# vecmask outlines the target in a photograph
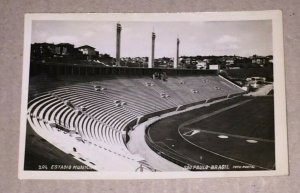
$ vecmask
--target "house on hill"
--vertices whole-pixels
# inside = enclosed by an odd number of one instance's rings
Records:
[[[43,42],[45,43],[37,43],[31,44],[31,59],[45,59],[53,57],[53,55],[55,52],[55,45],[53,43],[49,43]]]
[[[99,56],[99,52],[95,50],[95,48],[88,45],[86,45],[76,48],[81,52],[82,52],[83,55],[85,55],[87,60],[91,60],[97,56],[98,54]]]
[[[62,43],[55,45],[55,54],[58,56],[69,56],[73,54],[74,50],[74,46],[73,44],[65,43]]]

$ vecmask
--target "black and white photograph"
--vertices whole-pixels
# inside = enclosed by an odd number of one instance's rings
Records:
[[[287,152],[285,95],[281,13],[277,11],[182,13],[72,14],[26,14],[25,22],[23,77],[20,135],[19,177],[23,179],[112,179],[218,177],[287,175],[288,169]]]

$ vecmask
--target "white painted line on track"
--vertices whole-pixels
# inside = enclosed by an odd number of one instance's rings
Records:
[[[239,103],[232,105],[223,108],[213,112],[196,118],[183,123],[184,124],[179,125],[178,130],[179,135],[187,142],[198,148],[206,151],[218,156],[240,163],[248,165],[257,167],[258,168],[269,170],[269,168],[267,168],[259,166],[249,163],[242,161],[229,157],[223,155],[213,151],[209,150],[198,145],[188,140],[180,131],[180,129],[187,125],[189,125],[217,114],[221,113],[239,106],[244,104],[253,100],[254,99],[250,99],[248,100],[239,102]]]

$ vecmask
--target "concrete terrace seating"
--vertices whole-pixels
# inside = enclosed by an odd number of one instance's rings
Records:
[[[54,91],[53,93],[61,97],[65,100],[67,99],[71,101],[76,106],[82,105],[86,105],[86,106],[88,110],[84,113],[81,115],[76,117],[75,120],[75,125],[79,128],[84,128],[85,126],[84,124],[86,120],[83,118],[88,117],[90,119],[99,123],[103,126],[110,135],[118,135],[115,137],[110,137],[110,144],[116,143],[120,143],[121,130],[118,128],[119,124],[115,122],[117,121],[126,121],[130,120],[130,117],[126,116],[126,114],[121,114],[122,112],[117,111],[114,106],[110,105],[102,106],[106,111],[97,111],[97,109],[92,109],[94,108],[89,109],[87,105],[89,102],[93,106],[95,106],[101,108],[101,106],[97,104],[97,100],[91,101],[85,101],[85,100],[84,96],[78,95],[75,93],[70,92],[67,94],[59,92]],[[87,138],[91,138],[91,132],[88,128],[81,130],[83,134],[87,135]],[[113,115],[119,118],[120,119],[113,119]],[[93,98],[93,96],[89,96],[92,100],[97,98]],[[98,98],[99,102],[102,98]],[[114,122],[112,122],[112,118]],[[115,134],[118,133],[120,134]]]
[[[127,104],[124,107],[137,116],[149,114],[155,112],[164,110],[169,109],[177,105],[167,101],[161,98],[159,93],[155,92],[147,87],[144,83],[144,79],[133,79],[131,85],[131,86],[126,87],[120,84],[117,80],[114,85],[111,85],[112,80],[108,82],[104,81],[99,83],[108,89],[103,92],[115,100],[126,101]],[[147,106],[147,108],[144,107]]]
[[[115,122],[111,122],[112,118],[120,120],[124,119],[125,115],[125,121],[130,121],[134,119],[131,115],[132,118],[128,117],[130,113],[121,108],[116,108],[111,99],[104,94],[94,91],[90,84],[82,85],[71,86],[64,89],[53,91],[53,94],[63,98],[65,100],[70,100],[76,106],[84,106],[87,108],[86,113],[91,116],[92,116],[106,124],[113,126],[120,130],[119,125],[117,128]]]
[[[134,125],[142,117],[148,118],[152,116],[156,116],[162,113],[175,110],[182,105],[188,105],[202,101],[206,101],[220,97],[226,97],[230,95],[244,93],[241,89],[233,85],[220,77],[211,75],[197,76],[169,77],[167,81],[158,80],[154,80],[149,77],[140,76],[130,77],[117,77],[109,76],[82,81],[78,79],[59,80],[53,83],[44,77],[40,84],[42,85],[33,85],[34,97],[28,104],[28,122],[35,132],[54,145],[65,152],[73,155],[74,158],[97,170],[115,170],[120,171],[125,170],[135,171],[145,160],[138,155],[134,155],[127,149],[126,145],[125,134],[129,127]]]
[[[71,111],[59,99],[47,94],[36,98],[30,102],[28,118],[29,123],[36,132],[54,145],[68,153],[72,153],[76,157],[86,160],[91,160],[93,164],[87,162],[87,165],[98,168],[94,163],[101,163],[100,168],[107,163],[102,160],[94,160],[92,155],[99,153],[102,155],[110,155],[109,159],[116,157],[114,160],[121,160],[121,164],[116,161],[117,166],[122,166],[121,169],[128,168],[136,169],[139,165],[140,157],[132,155],[127,149],[119,145],[109,145],[107,140],[111,140],[115,139],[120,144],[121,135],[118,135],[107,128],[105,132],[103,128],[96,127],[102,124],[99,123],[93,125],[94,122],[87,116],[80,116],[78,120],[74,119],[75,122],[83,122],[78,124],[79,126],[77,131],[78,133],[77,137],[81,137],[79,140],[71,136],[70,132],[63,131],[53,127],[50,123],[56,118],[57,122],[61,122],[63,123],[67,116],[64,114],[70,114]],[[86,154],[86,148],[82,147],[88,145],[92,147],[97,146],[99,149],[93,153],[95,154]],[[87,129],[90,128],[96,128],[103,131],[103,133],[98,133],[98,136]],[[75,147],[80,155],[77,155],[77,153],[73,152],[73,147]],[[99,140],[100,137],[106,137],[106,140]],[[64,139],[65,145],[58,142]],[[82,152],[78,150],[82,148]],[[81,157],[84,153],[85,157]]]
[[[201,95],[205,98],[211,98],[225,96],[229,95],[233,93],[237,93],[241,92],[241,89],[235,86],[231,85],[223,79],[217,76],[203,76],[199,77],[195,76],[193,77],[189,76],[191,77],[181,77],[181,80],[184,81],[184,85],[189,88],[192,89],[199,91],[199,95]]]
[[[168,79],[168,83],[165,85],[168,87],[176,93],[182,100],[182,105],[193,103],[198,101],[205,100],[205,98],[201,97],[198,95],[193,94],[191,91],[192,87],[188,87],[184,81],[180,78],[174,77],[169,77]],[[184,82],[184,84],[181,83]]]

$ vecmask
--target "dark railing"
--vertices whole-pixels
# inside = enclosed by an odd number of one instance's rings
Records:
[[[54,76],[59,75],[89,76],[102,75],[129,75],[152,76],[156,72],[160,73],[165,72],[169,76],[174,76],[181,75],[179,76],[190,75],[208,75],[217,74],[217,70],[206,70],[184,69],[177,69],[155,68],[141,68],[133,67],[135,68],[129,67],[106,67],[88,64],[80,64],[58,63],[42,63],[32,62],[30,66],[30,75],[33,76],[43,73]]]
[[[273,81],[273,68],[269,68],[265,67],[263,68],[253,68],[237,69],[233,69],[225,70],[229,78],[227,79],[236,78],[244,79],[246,78],[258,76],[259,77],[266,77],[268,81]]]

